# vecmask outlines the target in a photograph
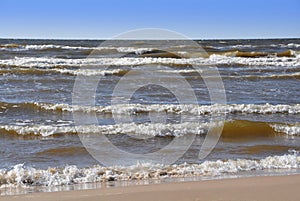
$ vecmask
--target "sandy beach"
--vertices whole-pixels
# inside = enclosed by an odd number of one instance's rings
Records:
[[[178,200],[182,201],[187,200],[193,200],[197,201],[204,200],[240,201],[261,200],[265,201],[300,200],[299,188],[300,182],[300,175],[292,175],[288,176],[265,176],[246,178],[232,179],[214,180],[191,182],[168,183],[149,185],[143,185],[123,187],[105,188],[90,190],[71,191],[47,193],[35,193],[24,195],[8,196],[4,196],[0,198],[3,201],[28,201],[34,201],[45,200],[43,201],[58,200],[64,201],[73,200],[88,200],[92,201],[101,200],[121,200],[126,201],[141,200],[145,201],[150,200],[167,200],[173,201]]]

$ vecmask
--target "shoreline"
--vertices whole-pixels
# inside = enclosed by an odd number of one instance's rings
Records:
[[[21,195],[1,196],[1,201],[8,201],[12,200],[17,201],[37,201],[42,199],[46,201],[51,200],[60,200],[64,201],[73,200],[116,200],[128,201],[137,200],[208,200],[262,200],[282,201],[280,200],[300,200],[300,196],[298,188],[300,185],[300,175],[289,175],[285,176],[261,176],[249,177],[230,179],[210,180],[179,182],[164,183],[160,184],[138,185],[121,187],[103,188],[87,190],[81,190],[37,193],[33,193]]]

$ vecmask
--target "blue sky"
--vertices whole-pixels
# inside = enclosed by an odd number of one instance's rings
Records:
[[[264,0],[241,0],[237,1],[233,0],[188,0],[182,1],[172,0],[125,0],[121,1],[114,0],[98,1],[92,0],[0,0],[0,38],[88,38],[92,39],[111,38],[120,33],[134,29],[143,28],[161,28],[168,29],[179,32],[189,37],[201,39],[214,38],[266,38],[289,37],[300,37],[300,0]]]

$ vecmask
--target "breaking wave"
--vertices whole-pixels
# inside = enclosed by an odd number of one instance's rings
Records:
[[[0,67],[12,67],[35,68],[52,68],[57,67],[62,68],[96,66],[132,66],[157,64],[166,65],[177,65],[181,66],[196,65],[205,66],[209,65],[224,66],[285,66],[296,67],[300,66],[300,59],[299,55],[296,57],[235,57],[220,55],[213,54],[207,58],[180,58],[142,57],[136,58],[132,57],[116,58],[95,58],[73,59],[54,58],[48,57],[16,57],[12,59],[4,59],[0,60]]]
[[[226,160],[208,161],[198,164],[186,164],[188,163],[170,165],[166,165],[143,163],[131,166],[125,166],[105,167],[98,165],[85,168],[79,168],[73,165],[66,166],[62,168],[50,167],[47,169],[38,169],[31,167],[27,167],[23,164],[19,164],[10,169],[0,169],[0,188],[11,187],[49,186],[56,186],[89,183],[97,182],[118,181],[143,180],[154,179],[186,177],[203,176],[216,176],[242,172],[258,170],[276,170],[280,169],[287,170],[299,168],[300,164],[300,158],[295,150],[294,154],[289,154],[277,156],[271,156],[258,160],[241,159],[233,160]]]
[[[103,51],[105,52],[110,51],[107,53],[118,53],[116,52],[123,53],[134,53],[138,55],[142,54],[145,52],[151,51],[154,49],[150,48],[146,48],[130,47],[103,47],[99,46],[99,47],[78,46],[57,45],[52,44],[36,45],[32,45],[12,44],[2,44],[4,45],[0,45],[0,50],[5,51],[17,51],[15,52],[22,51],[36,50],[41,51],[49,51],[70,50],[82,50],[89,51],[88,53],[95,50],[96,51]]]
[[[106,135],[129,134],[153,136],[181,136],[187,134],[204,134],[210,124],[206,123],[201,124],[197,123],[186,122],[181,124],[166,124],[158,123],[152,124],[148,123],[142,124],[133,123],[129,123],[109,125],[90,125],[76,126],[64,126],[42,125],[30,125],[26,126],[14,125],[6,125],[0,126],[0,130],[3,133],[15,134],[20,135],[34,135],[47,136],[59,134],[97,134]]]
[[[206,123],[196,122],[185,122],[183,123],[174,124],[162,123],[127,123],[108,125],[83,125],[77,126],[65,125],[61,126],[51,125],[0,125],[0,130],[2,133],[19,135],[29,135],[48,136],[62,134],[90,134],[109,135],[130,134],[140,136],[165,137],[165,136],[178,137],[185,135],[192,134],[197,135],[206,134],[211,127],[218,127],[223,125],[222,122],[210,122]],[[271,123],[263,122],[258,122],[242,120],[230,120],[225,122],[222,133],[222,137],[225,139],[237,139],[254,140],[258,137],[272,137],[280,134],[293,135],[300,135],[300,124]]]
[[[25,75],[45,75],[55,73],[66,75],[75,76],[79,75],[84,76],[112,76],[110,75],[122,76],[131,71],[131,69],[124,69],[117,68],[111,69],[87,68],[67,69],[69,68],[2,68],[0,71],[0,75],[14,75],[18,74]],[[293,73],[289,72],[280,73],[274,72],[276,73],[264,73],[253,75],[223,75],[222,76],[223,79],[229,78],[232,79],[288,79],[292,78],[299,79],[300,77],[300,72]],[[166,73],[174,73],[178,75],[178,73],[185,74],[191,74],[196,73],[196,77],[198,75],[199,71],[195,69],[175,69],[171,70],[159,70],[159,72]],[[291,68],[286,68],[291,71],[295,71],[297,69]],[[213,76],[205,76],[208,78],[217,78]],[[134,71],[135,75],[139,71]]]
[[[15,108],[23,109],[40,110],[52,111],[59,112],[82,112],[89,113],[93,112],[106,114],[110,114],[114,111],[114,114],[131,114],[131,115],[143,113],[154,112],[162,112],[180,114],[192,114],[196,115],[211,114],[223,113],[230,114],[240,113],[249,114],[274,114],[278,113],[287,114],[300,114],[300,104],[289,105],[285,104],[271,105],[273,104],[235,104],[219,105],[221,104],[207,105],[181,104],[180,105],[174,104],[153,104],[149,105],[139,104],[123,104],[104,106],[86,106],[63,104],[55,104],[30,102],[24,103],[12,103],[0,102],[0,110],[3,110]]]
[[[15,44],[4,44],[0,45],[0,50],[3,51],[48,51],[71,50],[78,50],[99,51],[109,51],[109,53],[135,53],[136,55],[147,54],[157,54],[160,48],[156,47],[145,47],[123,46],[125,47],[119,46],[72,46],[66,45],[44,44],[35,45],[33,44]],[[214,53],[227,54],[234,56],[240,57],[272,56],[294,56],[292,48],[299,48],[300,44],[292,43],[287,44],[282,44],[260,45],[254,45],[246,44],[219,46],[212,46],[206,45],[202,47],[206,50],[210,54]],[[186,45],[176,45],[168,49],[171,51],[179,53],[186,50],[194,50],[199,48],[197,47]],[[264,52],[252,51],[260,48],[268,48],[268,47],[289,49],[281,52]]]

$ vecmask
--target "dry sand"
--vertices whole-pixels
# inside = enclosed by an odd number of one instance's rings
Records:
[[[275,201],[300,201],[300,175],[292,175],[290,176],[275,176],[232,179],[216,180],[191,182],[171,183],[122,187],[96,189],[90,190],[71,191],[47,193],[34,193],[25,195],[9,196],[4,196],[0,197],[0,201],[44,201],[57,200],[65,201],[70,200],[74,201],[79,200],[99,201],[112,200],[133,201],[137,200],[148,201],[157,201],[161,200],[168,201],[177,201],[191,200],[198,201],[203,200],[208,201],[215,200],[222,201],[226,200],[231,201],[246,201],[250,200]]]

